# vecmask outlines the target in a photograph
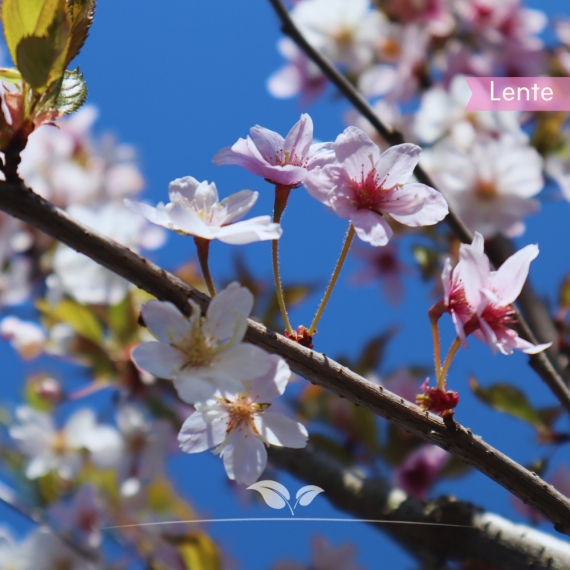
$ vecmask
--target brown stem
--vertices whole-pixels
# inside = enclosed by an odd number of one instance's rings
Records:
[[[298,46],[319,68],[323,73],[339,90],[349,101],[371,124],[381,137],[391,146],[406,142],[401,133],[386,127],[366,100],[343,74],[339,72],[331,62],[308,42],[292,20],[287,9],[281,0],[269,0],[281,21],[283,33],[289,36]],[[567,411],[570,413],[570,393],[564,376],[570,374],[565,372],[560,362],[554,360],[547,354],[543,352],[530,358],[530,365],[539,375]],[[449,213],[445,220],[452,231],[463,243],[471,244],[473,236],[458,215],[450,208]],[[536,336],[521,312],[517,310],[517,318],[520,334],[524,339],[532,343],[537,344]],[[496,248],[487,246],[486,252],[493,265],[497,268],[505,259]],[[414,173],[419,182],[437,189],[429,175],[418,165]],[[525,303],[524,309],[543,304],[536,296]],[[551,322],[547,311],[541,311],[541,318]]]
[[[376,385],[320,353],[313,351],[285,338],[250,319],[245,340],[286,359],[294,372],[352,402],[360,405],[430,442],[443,448],[465,461],[530,505],[554,523],[556,529],[570,536],[570,500],[538,477],[473,434],[470,430],[458,424],[456,431],[449,431],[441,418],[428,412],[423,412],[415,405]],[[197,302],[205,313],[210,298],[127,248],[80,225],[66,214],[21,184],[0,183],[0,209],[33,226],[81,253],[140,287],[159,299],[171,302],[187,315],[191,309],[188,298]]]

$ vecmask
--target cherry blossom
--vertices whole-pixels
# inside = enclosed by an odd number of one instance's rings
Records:
[[[131,495],[135,489],[140,489],[142,483],[148,483],[162,472],[165,458],[169,451],[173,452],[177,449],[175,436],[170,423],[166,420],[153,419],[145,408],[131,403],[127,403],[120,407],[117,413],[117,422],[124,444],[123,453],[117,467],[118,480],[122,481],[121,490],[124,492],[130,490]]]
[[[131,287],[129,282],[85,256],[64,245],[58,245],[53,260],[54,278],[48,281],[48,285],[52,290],[52,300],[56,300],[58,294],[66,293],[83,303],[116,305],[125,297]],[[68,213],[84,225],[136,251],[143,249],[153,250],[164,243],[164,231],[148,225],[146,221],[117,202],[109,202],[105,205],[98,208],[76,205],[68,208]]]
[[[26,184],[37,193],[59,206],[64,207],[74,204],[81,204],[94,206],[103,204],[108,200],[138,193],[144,187],[144,180],[135,161],[136,155],[132,147],[124,144],[117,145],[111,136],[107,135],[97,142],[93,139],[92,128],[98,114],[97,108],[87,105],[75,114],[57,122],[57,128],[47,127],[35,130],[30,136],[26,147],[22,154],[22,162],[19,168],[19,172]]]
[[[103,522],[104,516],[103,505],[98,497],[95,487],[91,484],[83,484],[74,494],[72,500],[52,504],[48,510],[51,520],[56,521],[58,531],[72,537],[80,543],[96,549],[102,541],[102,534],[100,528]]]
[[[200,307],[190,299],[192,314],[188,319],[170,302],[150,301],[142,309],[142,317],[150,332],[158,340],[140,344],[132,350],[131,357],[138,367],[158,377],[172,380],[181,399],[190,404],[207,400],[218,389],[238,391],[242,389],[242,382],[256,374],[264,373],[269,369],[271,362],[268,354],[258,347],[242,342],[247,328],[247,319],[253,307],[253,296],[247,289],[233,282],[212,299],[205,316],[201,315]]]
[[[296,44],[290,38],[281,38],[278,44],[278,50],[289,62],[274,73],[268,78],[267,87],[271,95],[278,98],[287,98],[301,95],[303,104],[307,105],[320,95],[326,87],[327,80],[320,70]]]
[[[413,227],[435,224],[446,216],[449,210],[442,195],[432,188],[420,183],[407,184],[419,159],[420,147],[412,144],[396,145],[381,154],[377,145],[362,131],[355,127],[348,127],[336,140],[334,146],[336,162],[325,166],[310,173],[305,180],[305,186],[311,195],[325,204],[341,217],[350,219],[359,238],[375,246],[386,246],[393,232],[383,215],[388,214],[398,222]]]
[[[402,465],[395,470],[394,477],[394,484],[402,489],[408,494],[418,498],[426,498],[429,490],[436,481],[440,471],[445,465],[450,457],[449,453],[438,447],[430,444],[426,444],[416,449],[408,455]]]
[[[275,132],[257,125],[250,129],[250,135],[246,139],[240,138],[233,146],[222,149],[214,156],[213,161],[216,165],[229,164],[236,164],[272,183],[290,187],[295,187],[300,185],[309,171],[333,161],[332,143],[321,143],[313,144],[313,123],[311,117],[307,114],[302,114],[300,119],[292,128],[285,139]]]
[[[444,305],[451,314],[459,337],[465,342],[466,333],[465,328],[466,323],[477,338],[490,346],[493,351],[508,355],[516,349],[528,354],[536,354],[548,348],[552,343],[535,345],[521,338],[510,326],[516,322],[515,310],[512,304],[520,293],[528,275],[530,264],[539,254],[538,245],[528,245],[508,258],[497,271],[492,271],[489,260],[484,252],[484,240],[482,234],[476,233],[471,245],[462,244],[460,248],[460,260],[453,270],[448,260],[443,271],[442,278],[444,290]]]
[[[104,570],[104,567],[100,561],[92,560],[73,549],[68,545],[56,534],[51,529],[42,526],[35,531],[26,539],[22,545],[25,553],[28,555],[29,565],[24,568],[36,570],[52,570],[56,569],[75,570]]]
[[[30,360],[35,358],[40,355],[43,351],[46,340],[46,335],[44,329],[34,322],[22,320],[14,316],[6,316],[0,323],[0,333],[4,339],[8,340],[23,359]]]
[[[468,149],[460,147],[449,138],[443,140],[422,156],[422,164],[432,175],[437,185],[451,205],[470,229],[480,232],[487,239],[501,233],[509,237],[520,236],[526,228],[522,218],[539,210],[539,203],[532,198],[540,192],[544,184],[542,173],[543,161],[538,152],[528,144],[521,144],[513,135],[503,134],[497,139],[479,139]]]
[[[199,182],[194,177],[185,177],[174,180],[169,186],[169,195],[171,202],[166,205],[160,203],[154,208],[146,204],[125,200],[125,204],[132,210],[145,217],[148,221],[186,235],[191,235],[209,240],[218,239],[224,243],[235,244],[244,244],[257,241],[278,239],[282,232],[280,225],[272,222],[270,216],[262,216],[243,221],[238,221],[249,212],[257,200],[259,194],[250,190],[242,190],[220,201],[215,183]]]
[[[471,96],[470,90],[464,76],[458,75],[452,79],[448,90],[441,86],[434,86],[423,94],[419,110],[415,115],[414,132],[420,140],[427,143],[432,143],[448,133],[457,145],[468,149],[476,140],[478,132],[482,132],[498,138],[504,131],[510,133],[523,143],[527,141],[528,137],[521,128],[519,121],[520,113],[516,111],[502,111],[498,112],[484,111],[478,111],[466,112],[466,106]]]
[[[118,432],[114,427],[97,423],[95,413],[90,409],[80,409],[70,417],[63,428],[59,430],[55,427],[52,416],[27,406],[21,406],[16,409],[17,423],[10,427],[10,436],[15,440],[21,452],[29,458],[25,473],[29,479],[35,479],[55,470],[63,479],[72,479],[78,474],[83,462],[81,450],[88,450],[91,463],[100,468],[107,468],[115,465],[121,453],[122,443]]]
[[[244,389],[237,394],[218,390],[212,399],[194,406],[196,410],[184,423],[179,434],[179,440],[182,450],[188,453],[197,453],[215,447],[214,453],[219,454],[223,460],[226,473],[231,480],[247,485],[254,483],[264,471],[267,460],[266,445],[282,446],[296,448],[305,447],[308,435],[304,426],[280,413],[269,409],[273,400],[283,394],[291,375],[288,365],[279,357],[271,355],[271,368],[264,374],[243,382]]]
[[[370,0],[352,0],[348,3],[344,0],[302,0],[296,4],[291,13],[291,17],[310,43],[325,54],[329,58],[350,73],[357,73],[372,63],[377,43],[383,35],[384,30],[387,25],[387,20],[381,12],[372,8]]]

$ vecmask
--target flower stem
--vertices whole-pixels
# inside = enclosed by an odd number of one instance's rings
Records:
[[[445,361],[438,377],[437,384],[437,388],[441,390],[445,390],[445,380],[451,364],[461,344],[459,337],[456,337],[451,346]]]
[[[279,307],[285,326],[286,330],[289,334],[293,334],[293,329],[290,323],[286,307],[283,289],[282,286],[279,265],[279,240],[272,240],[272,258],[273,272],[277,299]],[[286,207],[291,189],[289,186],[276,185],[275,190],[275,195],[273,219],[273,223],[280,223],[284,211]]]
[[[316,329],[332,293],[349,250],[355,233],[354,227],[351,223],[347,231],[339,258],[336,265],[326,290],[325,293],[309,329],[309,336],[315,333]]]
[[[441,368],[441,362],[440,341],[438,327],[438,319],[430,316],[430,323],[432,332],[434,349],[435,375],[436,379],[439,379]]]
[[[208,260],[209,258],[209,252],[210,240],[198,237],[194,237],[197,250],[198,258],[203,276],[211,297],[216,296],[216,291],[210,272]]]

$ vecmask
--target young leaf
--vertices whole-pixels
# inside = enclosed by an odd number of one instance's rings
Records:
[[[71,41],[68,49],[66,65],[79,53],[87,37],[89,29],[93,21],[94,13],[96,4],[96,0],[68,0],[66,8],[71,22]]]
[[[297,503],[302,506],[306,506],[310,504],[318,494],[324,492],[324,489],[314,485],[307,485],[298,490],[296,495]]]
[[[196,533],[175,541],[178,550],[183,560],[185,567],[189,570],[220,570],[222,567],[222,562],[218,551],[214,542],[204,533]]]
[[[45,36],[54,19],[56,12],[61,5],[61,0],[2,0],[2,21],[7,45],[14,63],[17,63],[17,49],[18,45],[23,38],[34,36],[39,37]]]
[[[67,324],[77,333],[86,339],[98,345],[102,343],[104,334],[102,324],[91,309],[72,300],[68,299],[63,299],[54,308],[46,301],[41,300],[37,302],[38,309],[49,318],[53,319],[58,322],[63,322]]]
[[[259,481],[247,487],[247,490],[253,489],[260,493],[268,506],[275,509],[282,509],[287,505],[290,498],[290,495],[287,489],[280,483],[270,480],[265,480],[263,481]]]
[[[544,421],[537,409],[534,409],[527,399],[524,393],[514,386],[506,383],[497,383],[492,385],[487,388],[480,387],[475,378],[470,378],[470,386],[477,397],[497,410],[505,412],[515,417],[535,426],[543,425]]]
[[[22,81],[21,73],[15,68],[0,68],[0,80],[5,82],[14,84],[18,84]]]
[[[65,71],[60,91],[53,107],[62,114],[70,114],[75,112],[85,103],[87,96],[87,88],[81,72],[78,67],[72,71]]]

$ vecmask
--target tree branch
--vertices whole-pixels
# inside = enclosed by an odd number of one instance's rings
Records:
[[[540,299],[533,295],[531,286],[526,283],[522,295],[524,316],[517,308],[517,323],[516,329],[520,336],[532,343],[543,342],[554,342],[548,354],[544,352],[529,357],[531,367],[537,372],[566,410],[570,413],[570,391],[563,376],[570,376],[558,359],[557,341],[558,335],[547,311]],[[291,38],[297,45],[319,68],[323,73],[370,123],[382,138],[391,146],[406,142],[401,133],[386,127],[366,100],[345,76],[322,54],[308,42],[292,20],[287,9],[281,0],[269,0],[281,21],[283,33]],[[472,242],[472,234],[457,214],[450,208],[449,213],[445,220],[452,231],[461,242],[469,244]],[[487,243],[485,250],[492,264],[498,268],[505,260],[506,250],[491,243]],[[418,163],[414,173],[417,179],[422,183],[437,189],[430,177]],[[526,315],[532,313],[532,329],[525,319]],[[532,332],[535,327],[540,334]]]
[[[459,457],[533,507],[553,523],[558,531],[570,535],[570,500],[538,477],[483,441],[480,437],[460,425],[446,426],[440,417],[427,412],[345,368],[326,356],[301,346],[268,329],[255,321],[249,320],[246,340],[286,359],[294,372],[352,402],[360,405]],[[27,223],[80,252],[161,300],[172,302],[187,315],[190,311],[188,297],[198,303],[204,311],[210,299],[174,276],[124,247],[75,222],[71,217],[34,193],[23,184],[0,183],[0,209]]]
[[[410,524],[373,524],[377,529],[388,534],[427,567],[440,567],[448,561],[476,562],[497,570],[564,570],[570,567],[570,544],[523,525],[517,525],[497,515],[488,512],[470,503],[459,501],[451,497],[443,497],[433,500],[421,500],[410,496],[381,479],[370,479],[357,469],[343,465],[324,451],[311,446],[301,450],[271,448],[269,454],[271,463],[308,483],[324,488],[324,495],[334,506],[359,518],[414,523]],[[461,525],[466,528],[433,525]]]

